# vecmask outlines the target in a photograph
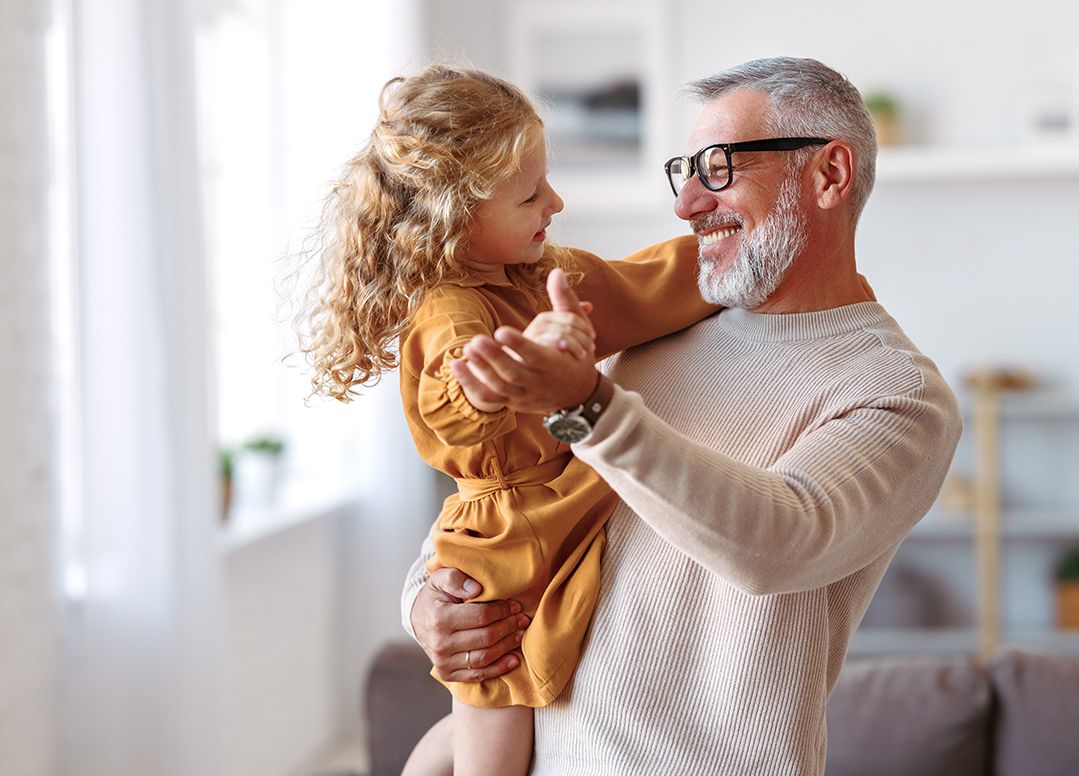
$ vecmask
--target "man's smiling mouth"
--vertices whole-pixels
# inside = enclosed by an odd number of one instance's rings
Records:
[[[698,234],[699,241],[703,245],[708,245],[716,243],[723,239],[734,235],[741,227],[728,227],[705,234]]]

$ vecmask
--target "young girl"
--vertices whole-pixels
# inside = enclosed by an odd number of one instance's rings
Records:
[[[453,759],[455,774],[525,774],[532,754],[532,708],[550,704],[571,678],[598,593],[604,523],[617,501],[607,485],[545,431],[541,416],[524,416],[467,394],[448,367],[472,337],[508,324],[543,342],[599,358],[690,325],[716,311],[700,300],[696,282],[697,242],[692,236],[657,245],[619,262],[605,262],[586,252],[552,247],[545,231],[564,204],[548,182],[544,126],[528,99],[516,87],[484,73],[433,66],[409,78],[393,78],[381,91],[379,119],[366,145],[347,165],[329,198],[318,277],[306,313],[308,331],[302,348],[315,368],[314,391],[348,402],[355,386],[370,383],[399,364],[404,410],[420,456],[458,481],[458,493],[448,498],[433,530],[437,565],[458,567],[483,585],[485,599],[515,599],[532,621],[520,644],[521,665],[504,676],[478,683],[445,682],[454,696]],[[555,266],[564,268],[577,283],[577,294],[593,303],[595,353],[589,324],[547,329],[533,318],[549,308],[542,287]]]

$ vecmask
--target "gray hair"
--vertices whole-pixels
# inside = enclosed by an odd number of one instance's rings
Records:
[[[845,141],[853,147],[855,154],[855,170],[852,188],[852,218],[856,225],[874,184],[877,152],[877,141],[873,122],[859,92],[845,76],[816,60],[784,57],[755,60],[686,84],[683,93],[704,102],[742,88],[764,92],[771,98],[771,109],[767,130],[779,136],[821,137]],[[791,164],[792,170],[799,170],[817,149],[810,147],[794,152]]]

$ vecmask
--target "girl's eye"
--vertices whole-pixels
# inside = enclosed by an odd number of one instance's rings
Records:
[[[528,204],[533,202],[537,199],[538,193],[538,191],[524,201],[524,204]]]

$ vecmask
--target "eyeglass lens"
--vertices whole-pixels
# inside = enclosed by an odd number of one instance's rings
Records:
[[[717,191],[730,184],[730,169],[727,157],[722,148],[715,147],[702,150],[695,161],[706,183],[707,187]],[[677,158],[670,161],[669,176],[674,191],[679,193],[694,173],[694,163],[685,158]]]

